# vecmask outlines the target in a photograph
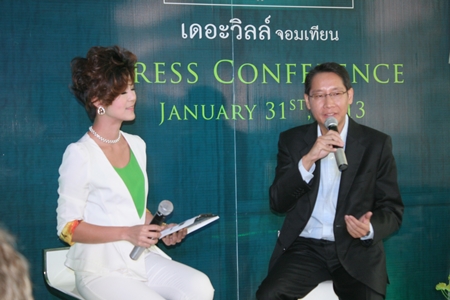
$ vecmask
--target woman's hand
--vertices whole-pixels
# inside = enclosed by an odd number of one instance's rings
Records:
[[[174,245],[181,242],[185,237],[187,234],[187,230],[188,229],[184,228],[167,236],[163,238],[162,239],[165,245],[169,246]],[[167,228],[169,228],[174,226],[177,224],[170,224],[163,227],[163,230]]]
[[[161,226],[152,224],[153,225],[139,225],[128,227],[125,233],[125,237],[124,239],[128,241],[134,245],[147,248],[157,243],[161,235],[160,232],[163,228]]]

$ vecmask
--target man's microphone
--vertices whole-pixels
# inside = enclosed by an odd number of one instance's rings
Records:
[[[347,169],[348,165],[345,153],[343,148],[342,147],[334,146],[335,149],[336,147],[335,158],[339,171],[343,171]],[[325,126],[330,130],[332,130],[338,132],[338,123],[337,119],[333,117],[328,117],[325,122]]]
[[[154,214],[153,218],[150,223],[150,225],[154,224],[158,225],[162,224],[166,216],[168,216],[173,210],[173,205],[171,201],[167,200],[162,200],[164,201],[161,201],[158,207],[158,211]],[[143,247],[135,246],[130,254],[130,258],[134,260],[137,260],[145,249],[145,247]]]

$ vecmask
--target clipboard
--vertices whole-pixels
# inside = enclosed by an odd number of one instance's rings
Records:
[[[206,214],[201,214],[194,217],[186,220],[170,228],[164,229],[166,230],[161,231],[161,235],[160,239],[184,228],[187,228],[187,233],[189,234],[219,219],[219,216],[214,214],[208,213]]]

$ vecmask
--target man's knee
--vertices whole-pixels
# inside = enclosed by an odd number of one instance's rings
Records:
[[[267,280],[264,280],[259,287],[256,293],[256,298],[259,300],[271,300],[278,299],[277,294],[277,290],[276,286],[272,284],[273,283]]]

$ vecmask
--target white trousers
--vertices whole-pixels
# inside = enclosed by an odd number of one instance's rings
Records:
[[[150,252],[145,259],[148,280],[146,282],[122,276],[119,272],[113,272],[107,275],[101,275],[93,273],[81,272],[76,272],[76,285],[79,293],[87,300],[126,300],[130,299],[137,300],[143,299],[148,300],[212,300],[214,295],[214,290],[208,277],[203,273],[186,265],[174,261]]]

